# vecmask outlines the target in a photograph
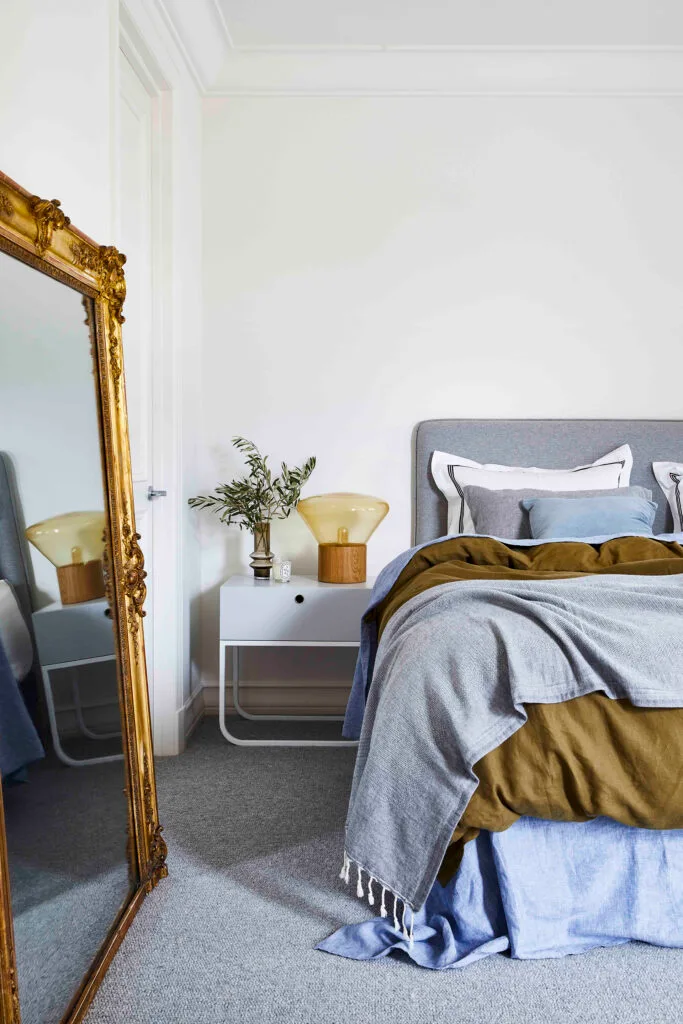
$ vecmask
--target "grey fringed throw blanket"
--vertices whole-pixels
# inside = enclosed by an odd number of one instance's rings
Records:
[[[348,815],[343,876],[358,872],[358,895],[377,892],[376,883],[415,911],[421,907],[432,885],[453,832],[478,783],[471,767],[525,723],[524,703],[558,703],[598,690],[642,707],[683,707],[683,576],[645,576],[605,575],[550,581],[462,581],[435,587],[411,599],[390,618],[379,646],[366,705]]]

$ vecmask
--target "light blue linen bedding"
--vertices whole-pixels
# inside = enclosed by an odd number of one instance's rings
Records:
[[[387,918],[380,917],[341,928],[315,947],[329,953],[360,960],[381,958],[398,949],[406,952],[418,965],[437,970],[459,968],[494,953],[508,950],[513,958],[524,959],[555,957],[635,940],[670,947],[683,947],[683,831],[630,828],[602,817],[585,823],[552,822],[523,817],[503,833],[484,832],[466,845],[458,874],[445,888],[435,881],[423,908],[415,914],[412,947],[401,931],[394,928],[391,901]]]

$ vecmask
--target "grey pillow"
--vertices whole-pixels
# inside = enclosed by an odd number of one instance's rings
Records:
[[[471,511],[476,533],[507,539],[530,539],[532,535],[530,529],[528,513],[521,505],[522,500],[536,497],[579,498],[595,496],[617,495],[641,497],[652,500],[652,491],[639,486],[632,486],[614,489],[575,491],[555,491],[532,489],[508,490],[498,490],[471,485],[464,487],[465,500]]]

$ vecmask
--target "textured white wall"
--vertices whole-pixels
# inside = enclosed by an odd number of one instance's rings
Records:
[[[410,438],[416,421],[439,416],[680,416],[682,403],[676,372],[683,330],[683,211],[679,199],[683,159],[683,100],[676,98],[491,97],[481,98],[224,98],[205,102],[204,183],[205,328],[203,346],[203,487],[228,478],[240,468],[228,442],[235,432],[251,437],[277,460],[318,455],[319,464],[307,493],[346,489],[379,494],[391,503],[391,513],[369,544],[370,570],[375,571],[410,542]],[[215,675],[216,588],[228,573],[247,563],[248,539],[202,518],[205,640],[202,661],[206,679]],[[311,570],[316,549],[297,517],[276,528],[274,548],[294,558],[295,569]]]

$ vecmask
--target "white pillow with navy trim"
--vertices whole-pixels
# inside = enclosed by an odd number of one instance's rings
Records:
[[[5,651],[14,678],[19,682],[23,680],[30,670],[33,660],[33,647],[29,632],[12,587],[6,580],[0,580],[0,641]]]
[[[656,479],[667,500],[672,513],[674,533],[683,532],[683,463],[667,462],[652,462],[652,468]]]
[[[493,464],[482,464],[457,455],[434,451],[431,458],[431,473],[436,484],[448,503],[448,534],[475,533],[471,512],[464,499],[463,488],[470,485],[488,488],[492,490],[534,488],[556,491],[575,491],[611,489],[629,486],[633,460],[630,446],[626,443],[592,463],[569,469],[544,469],[536,467],[515,467]]]

